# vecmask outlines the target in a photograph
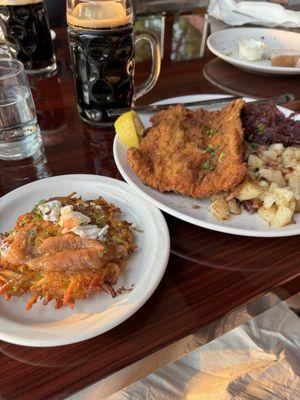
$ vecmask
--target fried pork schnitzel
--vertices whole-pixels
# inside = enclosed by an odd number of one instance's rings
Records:
[[[208,196],[223,191],[228,191],[241,182],[245,174],[246,166],[243,162],[243,152],[242,148],[243,132],[240,114],[244,103],[243,99],[238,99],[222,109],[214,112],[201,109],[194,111],[188,110],[179,104],[157,114],[151,118],[153,126],[146,130],[138,148],[129,148],[127,155],[128,163],[144,184],[163,192],[171,191],[196,198]]]

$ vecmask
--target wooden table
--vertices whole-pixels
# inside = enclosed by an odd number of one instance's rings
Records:
[[[276,292],[280,299],[287,298],[300,290],[299,237],[269,239],[240,237],[206,230],[183,222],[165,214],[171,235],[171,254],[167,271],[158,288],[146,304],[133,316],[121,325],[102,335],[81,343],[55,348],[30,348],[0,342],[0,400],[34,400],[61,399],[138,361],[193,333],[206,330],[226,315],[236,312],[267,293]],[[56,49],[59,65],[59,74],[51,78],[30,79],[45,143],[45,154],[41,153],[29,162],[0,163],[0,191],[1,195],[25,183],[44,176],[78,173],[99,174],[121,179],[113,159],[112,150],[114,132],[91,129],[80,122],[77,113],[68,56],[65,31],[58,31]],[[165,56],[159,82],[149,95],[142,99],[144,103],[172,96],[197,93],[220,93],[220,88],[215,87],[204,78],[202,70],[213,57],[207,53],[205,57],[188,61],[172,62]],[[229,77],[238,86],[243,81],[243,93],[248,89],[244,82],[248,80],[252,95],[262,96],[277,94],[276,83],[265,77],[257,84],[250,74],[238,71],[226,65],[218,67],[225,83]],[[292,91],[300,100],[300,87],[291,81],[278,78],[279,90]],[[137,65],[137,83],[145,79],[148,63]],[[204,335],[206,343],[221,333],[210,329],[210,334]],[[230,327],[236,326],[236,320]]]

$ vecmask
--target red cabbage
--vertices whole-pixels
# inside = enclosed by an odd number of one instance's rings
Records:
[[[253,104],[249,103],[244,106],[241,116],[246,140],[253,143],[264,144],[281,143],[285,146],[300,145],[300,121],[295,120],[292,115],[286,117],[276,106],[274,102],[270,102],[269,104],[263,105]]]

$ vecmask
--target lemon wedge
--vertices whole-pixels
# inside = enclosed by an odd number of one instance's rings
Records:
[[[138,115],[135,111],[131,110],[123,114],[116,120],[114,125],[116,132],[119,136],[121,141],[128,147],[138,147],[139,143],[144,131],[144,127]]]

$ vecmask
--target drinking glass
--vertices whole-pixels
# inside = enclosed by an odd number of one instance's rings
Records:
[[[42,0],[0,0],[0,21],[4,34],[8,50],[12,58],[16,58],[23,63],[27,72],[31,74],[41,74],[55,71],[57,67],[51,35],[47,10],[46,6]]]
[[[37,123],[36,112],[30,88],[23,64],[17,60],[9,59],[0,59],[0,159],[5,160],[17,160],[29,157],[37,151],[42,142],[39,127]]]
[[[149,33],[134,34],[132,0],[67,0],[67,14],[69,45],[72,62],[79,114],[82,120],[96,127],[110,127],[116,117],[116,109],[131,107],[134,101],[151,90],[157,81],[160,71],[160,49],[159,44],[155,36]],[[150,75],[142,86],[134,89],[135,59],[134,61],[135,43],[141,40],[146,40],[150,45],[152,56],[152,66]]]

